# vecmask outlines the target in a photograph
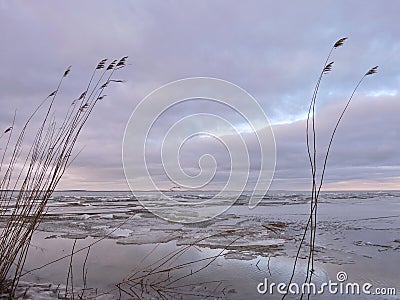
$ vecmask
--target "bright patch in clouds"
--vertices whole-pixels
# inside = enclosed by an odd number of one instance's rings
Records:
[[[373,90],[369,92],[368,91],[367,96],[374,97],[390,96],[394,96],[398,95],[398,91],[396,90]]]

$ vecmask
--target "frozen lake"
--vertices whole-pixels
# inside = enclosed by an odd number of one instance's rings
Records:
[[[309,203],[309,193],[299,192],[273,192],[263,197],[260,205],[253,209],[247,208],[248,194],[244,193],[230,209],[212,220],[193,224],[172,223],[159,218],[146,210],[130,192],[56,192],[48,204],[48,210],[34,237],[25,269],[30,270],[70,253],[76,239],[75,251],[97,241],[91,248],[85,265],[87,269],[86,286],[83,281],[83,267],[87,248],[75,254],[72,263],[74,278],[75,299],[84,286],[86,295],[96,295],[101,299],[128,299],[136,295],[142,299],[203,299],[209,296],[214,299],[281,299],[279,295],[262,295],[257,292],[257,285],[266,278],[275,282],[288,282],[294,257],[308,217]],[[400,293],[400,236],[400,192],[325,192],[320,198],[316,251],[317,270],[314,278],[316,283],[334,279],[339,271],[347,272],[349,282],[370,283],[375,287],[395,287]],[[49,299],[65,294],[65,288],[70,259],[67,258],[30,273],[23,277],[25,287],[29,287],[30,298]],[[213,196],[212,192],[191,193],[183,192],[168,192],[171,197],[180,201],[201,201]],[[137,193],[138,198],[156,202],[167,200],[156,198],[149,192]],[[325,294],[311,297],[321,299],[343,299],[339,296]],[[296,279],[300,280],[305,263],[301,260]],[[375,296],[370,299],[400,299],[395,296]],[[179,250],[183,252],[171,258],[167,257]],[[140,277],[149,280],[147,284],[140,283]],[[364,299],[365,295],[349,297],[356,299]],[[300,256],[305,257],[307,246]],[[115,285],[122,282],[119,290]],[[148,274],[151,265],[153,274]],[[296,299],[300,297],[289,297],[285,299]],[[220,199],[222,204],[228,199]]]

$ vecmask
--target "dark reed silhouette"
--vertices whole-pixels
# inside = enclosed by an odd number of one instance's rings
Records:
[[[113,79],[115,72],[126,66],[126,56],[119,60],[115,60],[105,68],[107,58],[100,61],[93,72],[86,89],[79,98],[72,101],[61,122],[57,122],[54,112],[57,106],[56,102],[62,83],[71,71],[71,67],[67,68],[60,80],[56,89],[43,100],[29,117],[14,141],[13,136],[15,129],[15,116],[12,124],[0,137],[2,156],[0,164],[0,219],[1,223],[0,236],[0,293],[7,293],[10,299],[14,297],[15,291],[21,276],[33,233],[37,228],[43,215],[46,211],[46,204],[69,165],[77,157],[73,155],[73,150],[77,140],[84,126],[97,103],[105,97],[104,92],[107,86]],[[32,121],[35,117],[41,121],[36,129]],[[30,144],[24,143],[27,137],[34,139]]]
[[[334,50],[342,46],[348,38],[344,37],[335,42],[331,48],[319,76],[313,92],[307,116],[306,131],[306,137],[308,158],[310,166],[312,182],[309,216],[295,256],[292,272],[288,285],[292,283],[295,273],[299,257],[308,233],[309,235],[309,244],[308,249],[306,274],[304,282],[311,283],[313,275],[315,271],[314,267],[315,259],[315,246],[317,226],[317,215],[318,201],[323,184],[329,155],[335,135],[344,115],[346,112],[358,88],[366,77],[377,72],[378,66],[369,69],[360,79],[355,86],[342,111],[337,120],[330,137],[326,152],[323,157],[322,168],[319,169],[321,174],[318,179],[317,172],[317,153],[316,138],[315,107],[321,82],[324,76],[331,71],[334,63],[330,59]],[[303,300],[304,293],[299,297]],[[283,299],[288,295],[286,294],[281,298]],[[310,299],[310,293],[306,297]]]

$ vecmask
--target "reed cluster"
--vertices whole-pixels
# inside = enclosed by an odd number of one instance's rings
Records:
[[[73,151],[80,133],[97,103],[105,97],[105,91],[111,82],[122,82],[113,78],[115,72],[126,66],[127,56],[107,64],[107,59],[101,60],[94,69],[86,88],[77,98],[71,101],[62,118],[56,118],[57,100],[61,86],[70,72],[70,67],[63,73],[55,90],[48,95],[36,108],[27,120],[20,131],[16,134],[15,115],[11,125],[0,136],[0,232],[0,294],[8,294],[11,300],[21,277],[33,234],[37,228],[46,209],[46,205],[68,167],[77,155]],[[39,119],[39,124],[33,121]]]
[[[326,150],[322,156],[323,158],[322,163],[317,161],[317,152],[319,152],[316,141],[317,137],[317,132],[315,112],[316,104],[321,82],[325,75],[331,72],[333,67],[334,62],[330,60],[334,51],[342,46],[348,38],[344,37],[335,42],[332,46],[317,80],[310,103],[307,116],[306,129],[306,139],[308,159],[311,172],[311,191],[309,215],[304,231],[299,244],[293,265],[292,273],[289,282],[292,283],[301,251],[306,244],[306,239],[308,236],[307,265],[304,282],[311,283],[315,269],[315,244],[318,220],[317,216],[320,193],[323,186],[328,160],[333,141],[342,120],[356,92],[363,81],[368,76],[377,73],[378,66],[371,68],[359,79],[345,105],[338,117],[334,127],[330,135],[329,141]],[[303,299],[304,295],[303,293],[299,299]],[[310,299],[310,293],[306,297]],[[282,298],[283,300],[286,296],[285,294]],[[317,167],[321,164],[323,167]]]

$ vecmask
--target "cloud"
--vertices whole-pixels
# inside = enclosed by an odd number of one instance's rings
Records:
[[[400,143],[397,116],[400,109],[400,105],[397,96],[383,97],[376,97],[356,96],[351,104],[338,129],[331,148],[325,179],[329,184],[330,188],[340,189],[344,182],[347,189],[354,181],[353,190],[361,186],[359,182],[369,182],[373,188],[373,182],[378,182],[383,180],[392,181],[392,185],[388,184],[393,189],[398,188],[398,171],[400,167],[400,160],[398,154]],[[310,178],[310,171],[306,149],[305,136],[305,120],[290,124],[274,126],[274,130],[278,148],[278,158],[276,179],[292,178],[302,181],[306,178]],[[321,169],[331,134],[339,115],[345,104],[345,101],[338,101],[322,107],[318,111],[316,120],[317,130],[318,165]]]
[[[398,127],[399,97],[400,33],[396,27],[400,5],[397,1],[386,1],[384,6],[377,2],[353,1],[344,3],[327,1],[305,1],[287,4],[274,1],[255,1],[240,5],[227,1],[176,2],[172,1],[139,1],[131,2],[85,1],[66,1],[57,3],[48,0],[32,3],[18,2],[1,2],[0,17],[2,53],[0,75],[0,126],[7,129],[17,108],[17,127],[42,99],[52,92],[66,67],[72,65],[71,74],[62,89],[62,96],[59,100],[59,111],[84,90],[93,68],[100,59],[130,55],[129,65],[120,75],[126,84],[111,87],[107,97],[99,104],[81,136],[78,147],[86,147],[61,183],[60,188],[78,188],[82,186],[93,189],[127,189],[121,166],[121,145],[126,124],[133,109],[148,93],[166,83],[182,78],[196,76],[208,76],[225,79],[242,87],[256,98],[274,125],[277,147],[277,170],[273,187],[288,189],[308,188],[309,184],[309,173],[304,141],[304,119],[315,82],[331,45],[342,36],[350,37],[344,46],[333,53],[334,69],[322,82],[318,109],[319,143],[325,146],[337,114],[360,76],[373,65],[380,65],[379,74],[364,82],[334,141],[326,177],[329,187],[356,186],[365,181],[373,185],[384,178],[390,187],[398,187]],[[173,118],[185,115],[199,108],[177,107],[174,113],[164,118],[154,130],[155,135],[162,132]],[[221,171],[227,172],[227,164],[218,151],[215,154],[221,163]],[[198,155],[191,157],[189,152],[184,158],[188,168]],[[215,113],[227,116],[227,111],[213,107]],[[208,148],[205,142],[195,149]],[[257,169],[255,160],[252,165],[252,172]],[[216,179],[223,181],[225,173]]]

